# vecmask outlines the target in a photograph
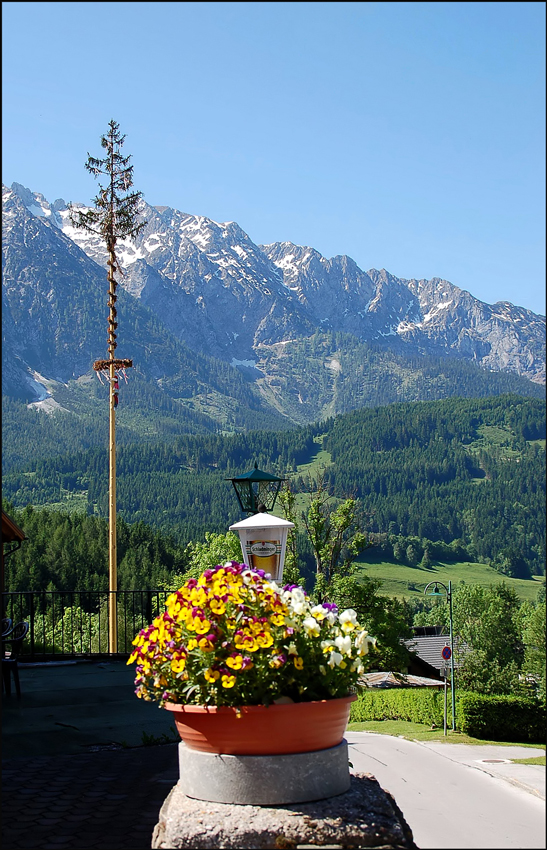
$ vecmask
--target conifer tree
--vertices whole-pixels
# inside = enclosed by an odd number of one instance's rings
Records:
[[[101,139],[101,145],[106,151],[105,158],[97,158],[89,155],[84,167],[96,178],[106,177],[105,185],[99,184],[99,191],[94,200],[94,208],[84,211],[69,206],[71,223],[76,227],[100,236],[105,242],[108,255],[108,359],[95,361],[93,368],[99,375],[103,372],[108,374],[110,396],[109,467],[109,653],[117,652],[117,628],[116,605],[117,577],[116,521],[116,460],[115,437],[115,411],[118,401],[118,371],[132,366],[132,360],[117,360],[114,355],[117,346],[116,273],[124,274],[116,257],[116,244],[118,239],[135,237],[147,225],[145,220],[137,221],[139,203],[142,197],[142,192],[130,191],[133,185],[133,166],[129,164],[132,157],[122,155],[121,151],[126,137],[120,133],[119,124],[111,119],[107,133]]]

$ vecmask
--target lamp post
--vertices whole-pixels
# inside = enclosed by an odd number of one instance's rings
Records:
[[[446,597],[449,604],[450,647],[451,653],[450,659],[451,667],[451,691],[452,713],[452,729],[454,732],[456,728],[455,723],[456,718],[455,697],[454,659],[454,646],[452,602],[452,596],[451,581],[448,582],[448,587],[439,581],[432,581],[425,586],[424,593],[426,595],[436,597]],[[426,591],[434,584],[433,590],[429,593]],[[440,587],[444,588],[444,593],[438,588]]]
[[[295,527],[293,523],[267,513],[273,510],[283,479],[258,469],[256,462],[254,469],[235,478],[225,479],[232,481],[241,510],[250,515],[244,520],[230,526],[230,531],[237,531],[240,539],[244,563],[255,569],[262,569],[271,575],[273,580],[280,582],[282,578],[288,532]]]

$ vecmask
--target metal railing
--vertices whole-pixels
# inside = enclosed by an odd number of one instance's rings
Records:
[[[29,621],[29,633],[23,644],[20,661],[32,661],[81,658],[108,655],[109,615],[109,592],[87,591],[18,591],[3,593],[2,614],[14,622]],[[133,590],[115,592],[118,632],[118,655],[128,655],[132,649],[132,642],[136,634],[160,613],[170,592],[166,590]]]

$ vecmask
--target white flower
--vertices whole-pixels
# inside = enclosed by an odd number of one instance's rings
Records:
[[[323,651],[325,653],[333,649],[333,644],[332,640],[325,640],[321,641],[321,647]]]
[[[309,617],[304,619],[302,624],[307,636],[319,637],[321,629],[320,625],[314,617]]]
[[[297,587],[290,591],[290,598],[291,599],[287,600],[294,613],[298,614],[302,614],[306,611],[307,605],[307,601],[304,592],[301,588]]]
[[[288,650],[288,654],[291,655],[298,656],[298,651],[295,643],[291,642],[289,645]]]
[[[350,635],[341,636],[336,637],[334,643],[338,648],[340,652],[346,655],[351,655],[352,644]]]
[[[327,610],[321,605],[316,605],[311,610],[311,614],[314,618],[320,622],[325,618],[327,614]]]
[[[355,640],[355,646],[360,656],[368,654],[370,646],[374,646],[376,642],[375,638],[370,637],[368,631],[362,630],[356,635]]]
[[[339,620],[341,627],[344,632],[348,632],[352,630],[356,627],[357,623],[357,613],[352,609],[347,609],[339,615]]]
[[[327,662],[328,665],[333,668],[335,666],[340,666],[343,661],[343,657],[340,653],[333,651],[330,656]]]

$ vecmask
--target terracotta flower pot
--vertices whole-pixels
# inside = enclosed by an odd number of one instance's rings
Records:
[[[187,747],[204,752],[234,755],[274,755],[309,752],[331,748],[342,741],[349,717],[351,703],[357,696],[350,696],[329,700],[262,706],[243,706],[239,709],[230,707],[201,706],[166,703],[164,707],[173,712],[177,730]]]

